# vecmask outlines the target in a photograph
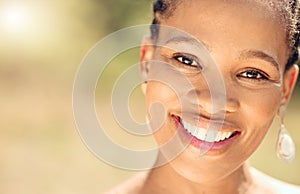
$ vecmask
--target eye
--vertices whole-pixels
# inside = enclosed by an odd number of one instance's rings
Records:
[[[201,67],[200,65],[195,58],[195,57],[182,54],[179,54],[172,57],[179,62],[184,65],[195,67]]]
[[[242,72],[239,76],[239,77],[248,78],[246,79],[261,80],[268,80],[268,76],[264,73],[258,70],[248,70],[244,72]]]

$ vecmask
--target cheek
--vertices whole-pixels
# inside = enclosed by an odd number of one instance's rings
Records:
[[[148,115],[151,108],[151,107],[154,103],[158,103],[162,105],[163,106],[166,113],[170,114],[176,112],[178,112],[186,103],[186,98],[183,98],[186,94],[190,87],[191,88],[195,88],[195,86],[189,81],[188,85],[186,84],[185,84],[187,79],[190,79],[186,76],[184,80],[179,77],[178,76],[177,80],[172,80],[172,79],[165,81],[167,82],[159,81],[150,81],[147,83],[146,98],[146,103],[148,111]],[[168,74],[168,78],[173,76]]]
[[[151,127],[154,132],[154,136],[156,141],[159,145],[163,145],[173,137],[176,131],[175,122],[171,119],[170,115],[172,111],[177,109],[179,102],[176,93],[172,89],[165,85],[157,82],[148,82],[147,85],[146,96],[147,116],[150,122]]]
[[[247,130],[246,131],[247,134],[253,137],[254,141],[258,141],[258,145],[267,132],[273,120],[276,115],[280,102],[281,97],[281,93],[279,88],[275,88],[271,89],[267,89],[256,91],[249,93],[244,93],[243,99],[242,109],[246,119],[245,120],[244,126]]]
[[[160,104],[163,108],[165,113],[168,113],[169,109],[173,106],[177,106],[178,99],[175,91],[174,91],[169,87],[165,84],[164,84],[157,82],[149,82],[147,83],[146,98],[146,103],[148,116],[150,116],[149,119],[151,116],[151,110],[154,104]]]
[[[240,127],[242,131],[242,135],[238,146],[231,150],[229,154],[229,158],[233,160],[233,163],[238,161],[241,162],[247,160],[259,146],[263,140],[277,112],[280,102],[281,96],[281,92],[280,88],[272,87],[270,88],[266,88],[259,90],[250,90],[243,88],[238,88],[239,93],[235,93],[240,103],[240,107],[238,111],[232,115],[235,119],[236,124]]]

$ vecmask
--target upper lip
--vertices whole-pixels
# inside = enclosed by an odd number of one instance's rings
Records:
[[[198,128],[209,129],[217,129],[226,132],[233,132],[235,131],[240,132],[241,130],[235,125],[227,120],[226,121],[225,114],[223,119],[219,116],[218,115],[214,116],[202,115],[203,114],[197,115],[192,115],[189,113],[183,113],[179,115],[173,114],[171,115],[176,116],[185,121],[190,123]]]

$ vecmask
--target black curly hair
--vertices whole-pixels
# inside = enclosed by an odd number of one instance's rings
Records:
[[[300,30],[300,0],[281,0],[283,1],[276,0],[268,1],[269,5],[274,8],[274,4],[281,4],[276,7],[280,7],[280,12],[282,15],[284,20],[287,25],[286,29],[287,33],[287,37],[288,45],[290,49],[290,56],[286,64],[286,70],[290,68],[295,63],[299,62]],[[158,0],[153,3],[154,18],[151,27],[151,36],[154,40],[158,37],[159,29],[159,25],[161,18],[166,18],[170,16],[177,6],[182,0]]]

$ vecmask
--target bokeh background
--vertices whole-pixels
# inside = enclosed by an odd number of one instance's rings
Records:
[[[0,0],[0,194],[30,194],[34,193],[51,194],[67,194],[100,193],[134,175],[136,172],[119,169],[106,164],[90,153],[80,138],[74,123],[72,109],[72,90],[74,78],[82,60],[87,52],[102,38],[115,31],[129,26],[150,23],[152,19],[151,0],[132,1],[128,0],[87,0],[83,1],[75,0],[46,0],[42,1],[34,0]],[[287,114],[286,124],[297,145],[297,156],[293,163],[286,164],[276,158],[275,147],[279,124],[276,120],[265,140],[251,159],[252,165],[268,174],[292,183],[300,184],[300,129],[299,122],[300,104],[299,100],[300,90],[298,83]],[[153,146],[153,141],[151,137],[142,139],[130,136],[120,129],[113,119],[109,100],[112,85],[117,77],[128,67],[137,62],[139,52],[137,48],[121,54],[117,59],[112,61],[104,76],[99,81],[96,93],[96,103],[99,119],[104,121],[110,130],[108,132],[116,142],[133,149],[141,149]],[[145,109],[142,92],[137,88],[132,94],[129,105],[136,120],[142,121]]]

